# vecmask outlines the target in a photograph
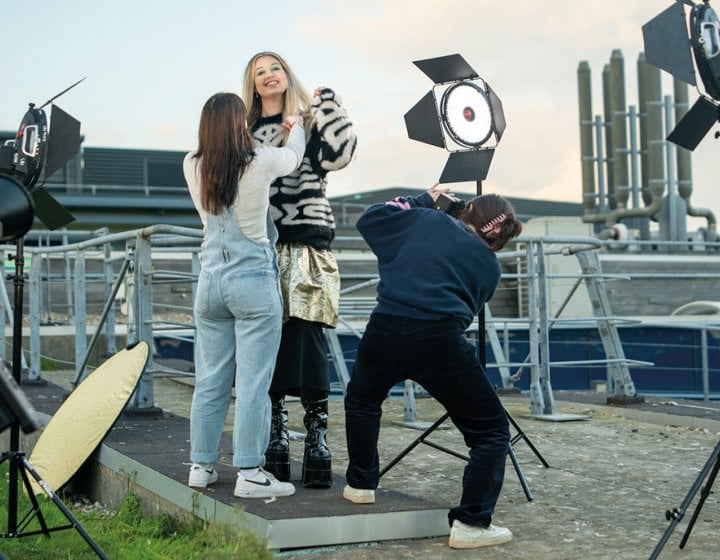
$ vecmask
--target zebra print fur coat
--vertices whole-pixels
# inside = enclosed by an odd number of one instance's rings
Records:
[[[357,140],[352,124],[338,96],[330,88],[323,88],[318,97],[313,98],[312,113],[314,121],[309,134],[303,159],[298,169],[289,175],[276,180],[270,188],[271,213],[279,234],[279,243],[299,242],[320,250],[329,249],[335,233],[335,223],[326,192],[328,172],[342,169],[350,163],[355,152]],[[282,126],[282,114],[259,118],[251,129],[257,144],[277,146],[281,145],[284,137],[284,130]]]

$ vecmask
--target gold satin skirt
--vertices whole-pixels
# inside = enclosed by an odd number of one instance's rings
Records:
[[[281,289],[284,306],[283,322],[292,317],[322,323],[329,327],[336,328],[338,317],[340,282],[339,269],[335,258],[330,250],[318,250],[300,243],[284,243],[276,245]]]

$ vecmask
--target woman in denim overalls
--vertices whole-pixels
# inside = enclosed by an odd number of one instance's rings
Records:
[[[233,466],[239,469],[234,492],[237,497],[255,498],[293,495],[295,489],[292,484],[279,481],[262,469],[270,428],[271,405],[268,393],[282,329],[282,301],[279,289],[275,247],[277,232],[269,215],[269,186],[274,179],[292,172],[299,165],[304,149],[304,134],[301,117],[291,117],[283,125],[289,130],[286,147],[256,149],[247,128],[245,105],[236,94],[219,92],[207,101],[201,114],[198,149],[185,157],[184,172],[192,198],[204,225],[201,265],[194,308],[195,326],[195,386],[190,417],[191,467],[188,483],[190,487],[203,488],[219,479],[213,464],[219,460],[219,444],[234,385],[236,394],[233,434]]]

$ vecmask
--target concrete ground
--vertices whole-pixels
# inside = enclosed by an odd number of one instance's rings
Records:
[[[278,552],[278,557],[314,560],[438,559],[481,558],[489,560],[522,559],[576,560],[581,559],[649,559],[669,525],[665,517],[666,510],[680,507],[720,440],[720,404],[648,398],[644,404],[621,407],[606,406],[604,395],[557,393],[556,411],[585,416],[584,420],[565,422],[542,421],[529,416],[529,402],[526,396],[502,396],[506,408],[550,466],[546,469],[524,441],[517,441],[514,447],[534,500],[528,502],[510,460],[507,464],[505,485],[495,515],[495,523],[512,529],[514,541],[497,547],[464,551],[447,548],[447,537],[366,543]],[[384,487],[451,507],[459,498],[464,461],[427,445],[419,445],[380,480]],[[678,546],[700,495],[699,490],[658,557],[703,560],[720,557],[720,507],[715,493],[710,494],[683,550]],[[380,445],[381,464],[386,464],[421,433],[402,426],[403,402],[394,398],[385,403]],[[155,379],[156,405],[165,411],[187,417],[193,386],[179,380]],[[331,401],[329,442],[334,455],[334,472],[343,476],[346,462],[342,400]],[[435,431],[429,439],[461,453],[466,453],[460,434],[451,426]],[[418,420],[432,422],[444,412],[432,399],[417,400]],[[298,401],[289,401],[290,429],[302,432],[302,408]],[[48,381],[63,385],[72,375],[51,372],[46,375]],[[293,442],[293,458],[299,458],[303,442]]]

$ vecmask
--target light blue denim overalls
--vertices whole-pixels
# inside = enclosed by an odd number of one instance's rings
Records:
[[[268,244],[259,244],[248,239],[238,227],[232,208],[227,208],[217,215],[208,214],[205,235],[201,252],[201,266],[194,307],[196,331],[195,340],[195,386],[191,411],[191,463],[212,464],[219,460],[219,442],[230,403],[233,379],[236,393],[233,433],[233,467],[250,468],[263,465],[270,429],[271,405],[268,393],[280,341],[282,324],[282,306],[275,249],[277,231],[269,215],[267,219]]]

